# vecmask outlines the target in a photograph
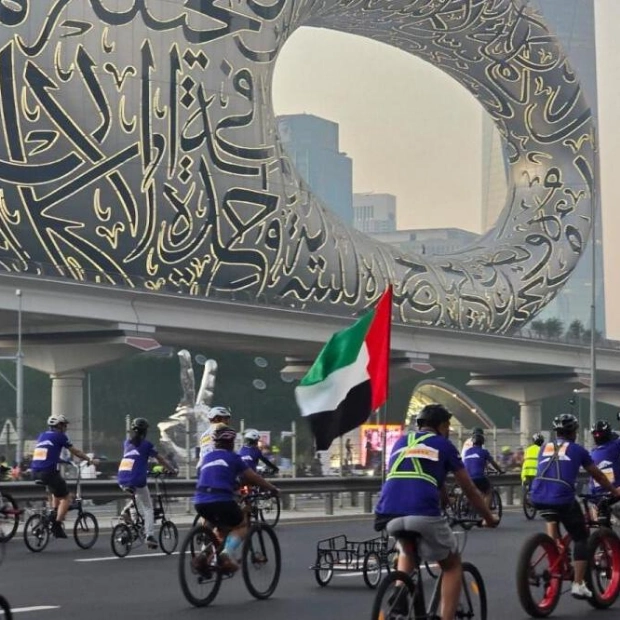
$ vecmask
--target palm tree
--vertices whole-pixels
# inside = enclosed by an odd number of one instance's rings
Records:
[[[580,341],[582,340],[585,329],[584,325],[581,320],[577,319],[577,320],[572,321],[568,328],[567,332],[567,336],[571,339],[575,340]]]
[[[564,331],[564,324],[560,319],[556,318],[549,318],[545,323],[545,329],[548,339],[559,339]]]
[[[540,320],[535,320],[530,323],[531,330],[535,333],[538,338],[542,338],[543,335],[546,331],[546,326],[544,321]]]

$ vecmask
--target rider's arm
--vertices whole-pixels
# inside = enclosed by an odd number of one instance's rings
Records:
[[[594,463],[584,467],[584,468],[597,483],[602,487],[609,492],[616,496],[620,496],[620,489],[615,487]]]
[[[87,465],[91,463],[91,460],[89,456],[79,449],[73,446],[72,446],[68,448],[68,449],[71,454],[83,460],[87,461]]]
[[[489,459],[489,464],[499,473],[503,473],[503,471],[502,469],[496,461],[491,457]]]
[[[487,506],[482,495],[472,481],[465,468],[460,468],[454,472],[455,479],[472,504],[475,509],[483,518],[488,525],[493,527],[493,526],[497,525],[497,522]]]
[[[175,469],[165,458],[158,454],[154,456],[156,457],[155,458],[158,462],[161,465],[167,470],[172,472],[176,470]]]
[[[251,469],[247,467],[241,474],[242,480],[252,485],[258,486],[279,495],[279,489],[270,483],[257,473]]]

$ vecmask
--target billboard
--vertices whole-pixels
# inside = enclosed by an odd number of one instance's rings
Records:
[[[402,425],[396,424],[389,424],[385,425],[375,424],[365,424],[360,427],[360,445],[361,463],[367,469],[373,469],[380,468],[382,460],[384,430],[386,434],[386,452],[389,457],[394,444],[404,433]]]

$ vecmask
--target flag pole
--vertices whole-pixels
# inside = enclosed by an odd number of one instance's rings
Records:
[[[381,470],[381,483],[384,484],[386,479],[386,469],[389,462],[389,455],[386,454],[387,450],[387,413],[389,393],[390,377],[391,338],[392,310],[392,286],[391,283],[388,287],[390,296],[390,310],[387,343],[387,359],[386,382],[386,401],[382,408],[383,410],[383,432],[382,447]]]

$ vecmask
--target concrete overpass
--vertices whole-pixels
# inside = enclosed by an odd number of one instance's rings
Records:
[[[85,369],[158,345],[197,346],[286,355],[290,362],[283,372],[300,373],[334,332],[350,324],[352,319],[304,311],[291,304],[278,307],[261,303],[261,299],[217,300],[67,281],[1,274],[0,279],[0,349],[3,355],[15,355],[17,343],[18,304],[17,289],[21,291],[22,336],[24,364],[50,374],[52,381],[52,411],[66,411],[73,417],[72,436],[78,441],[81,433],[82,403],[82,383]],[[570,393],[577,388],[588,388],[590,377],[589,347],[566,343],[394,324],[392,335],[393,380],[397,381],[428,364],[436,368],[465,369],[471,373],[470,387],[520,402],[522,430],[526,434],[540,428],[540,402],[543,398]],[[606,343],[597,348],[597,399],[620,405],[620,344]]]

